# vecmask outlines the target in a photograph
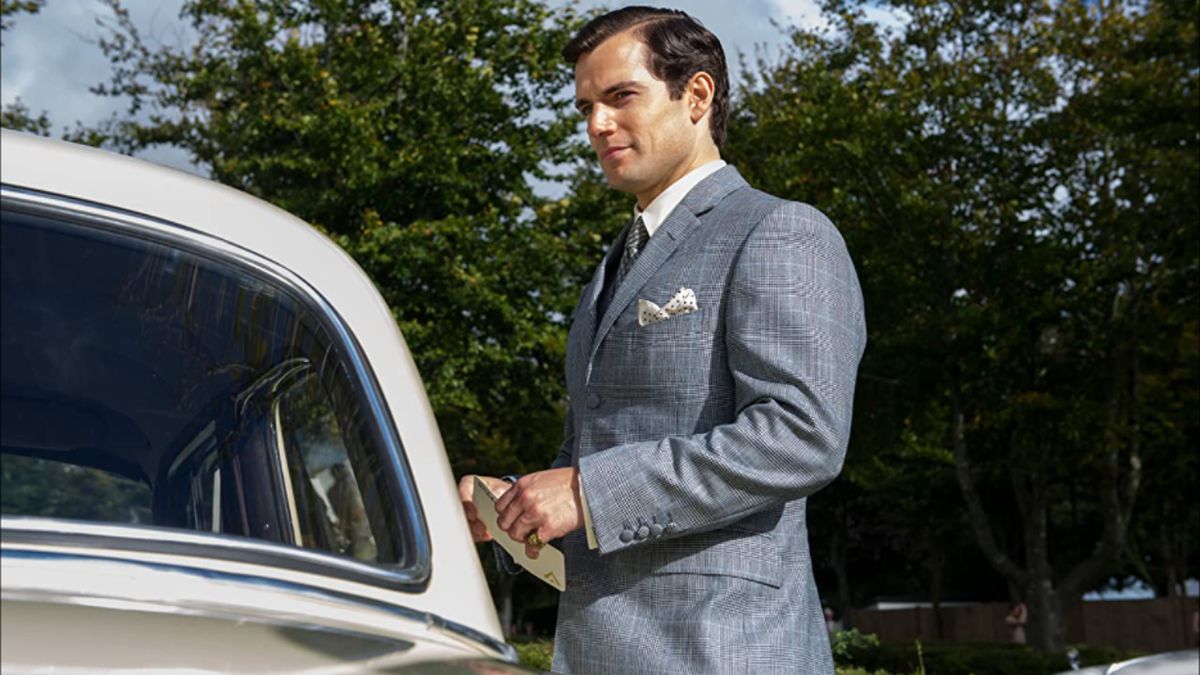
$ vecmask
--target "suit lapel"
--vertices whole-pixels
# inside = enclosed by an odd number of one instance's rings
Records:
[[[606,253],[594,275],[593,282],[586,292],[588,321],[590,322],[585,333],[589,341],[589,350],[595,339],[596,328],[601,318],[599,314],[601,302],[606,291],[606,286],[609,282],[610,270],[614,273],[620,257],[623,253],[625,239],[628,235],[634,221],[630,220],[620,232],[614,243]],[[612,304],[610,297],[609,306]]]
[[[600,346],[621,313],[634,299],[642,288],[669,258],[683,241],[701,225],[700,218],[731,192],[748,185],[733,166],[726,166],[704,179],[692,189],[650,239],[646,247],[637,258],[620,287],[615,290],[603,316],[595,317],[596,304],[605,282],[605,271],[610,258],[621,247],[614,245],[602,263],[589,290],[589,320],[595,328],[586,364],[585,382],[590,380],[591,365]],[[617,242],[624,242],[624,232]]]
[[[669,258],[684,238],[699,224],[699,220],[689,211],[683,208],[676,208],[650,239],[645,248],[637,257],[622,283],[616,288],[603,316],[599,318],[599,323],[593,341],[589,362],[619,315],[633,300],[644,285]]]
[[[583,294],[569,333],[568,356],[572,354],[578,355],[568,366],[568,381],[577,376],[577,381],[586,382],[590,367],[590,359],[598,317],[598,306],[605,289],[609,270],[615,255],[622,250],[621,244],[630,226],[628,222],[616,239],[617,245],[611,246],[598,265],[588,286],[584,289]]]

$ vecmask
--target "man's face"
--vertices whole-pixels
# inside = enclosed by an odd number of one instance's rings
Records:
[[[577,61],[575,71],[576,105],[587,120],[588,136],[609,184],[615,189],[635,194],[643,208],[664,189],[691,169],[697,150],[697,130],[691,119],[687,95],[671,101],[666,84],[652,75],[648,65],[649,52],[645,45],[625,32],[609,38]]]

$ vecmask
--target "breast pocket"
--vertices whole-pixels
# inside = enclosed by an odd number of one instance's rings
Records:
[[[708,307],[685,313],[672,316],[643,325],[638,322],[635,310],[635,317],[629,329],[636,332],[634,334],[644,339],[648,338],[653,339],[657,336],[668,335],[684,335],[696,333],[713,333],[715,329],[714,320],[715,308]]]

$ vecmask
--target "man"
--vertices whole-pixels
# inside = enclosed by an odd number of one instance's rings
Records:
[[[566,559],[567,587],[560,599],[554,661],[555,671],[595,673],[833,672],[833,666],[808,550],[804,500],[839,473],[849,434],[856,369],[865,343],[862,302],[855,272],[839,233],[817,209],[757,192],[719,158],[729,109],[725,57],[716,37],[683,12],[630,7],[594,19],[565,47],[564,56],[575,65],[577,105],[609,185],[636,197],[635,219],[622,232],[583,293],[569,335],[566,379],[570,400],[564,441],[550,470],[525,475],[513,484],[491,477],[483,479],[499,493],[500,525],[533,556],[544,542],[557,539]],[[464,508],[476,540],[489,539],[471,504],[473,475],[459,483]]]

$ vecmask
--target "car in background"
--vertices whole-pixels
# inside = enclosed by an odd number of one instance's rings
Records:
[[[460,506],[446,454],[416,368],[388,308],[366,275],[342,250],[306,223],[249,195],[191,175],[98,150],[3,130],[0,140],[0,581],[2,596],[0,666],[5,673],[138,671],[338,673],[525,673],[502,634]]]
[[[1193,649],[1168,652],[1140,657],[1112,664],[1100,665],[1065,671],[1061,675],[1200,675],[1200,650]]]

